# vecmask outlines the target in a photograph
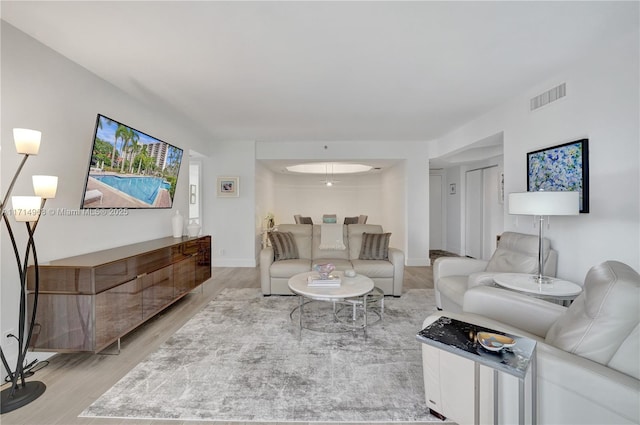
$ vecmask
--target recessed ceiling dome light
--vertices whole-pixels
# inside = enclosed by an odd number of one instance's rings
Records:
[[[369,171],[374,167],[368,165],[352,163],[323,163],[317,162],[319,163],[312,163],[300,164],[286,167],[287,171],[296,173],[317,174],[326,174],[328,168],[332,174],[342,174],[361,173]]]

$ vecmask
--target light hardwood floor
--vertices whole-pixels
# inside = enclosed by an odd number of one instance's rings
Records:
[[[23,424],[27,425],[52,424],[75,425],[79,424],[90,425],[133,425],[166,425],[225,424],[229,422],[198,421],[144,420],[77,418],[80,413],[180,328],[224,288],[259,288],[259,268],[213,268],[213,277],[198,289],[123,338],[121,342],[121,351],[119,355],[92,354],[59,354],[50,359],[47,367],[37,372],[30,380],[39,380],[46,384],[47,390],[40,398],[28,405],[12,412],[0,416],[0,423],[7,425]],[[431,267],[406,267],[403,285],[403,291],[422,288],[433,288]],[[250,425],[259,425],[255,421]]]

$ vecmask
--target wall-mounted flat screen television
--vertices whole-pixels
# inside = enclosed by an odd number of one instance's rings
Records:
[[[90,159],[81,206],[85,209],[135,209],[172,208],[183,150],[108,117],[98,114],[95,129]]]

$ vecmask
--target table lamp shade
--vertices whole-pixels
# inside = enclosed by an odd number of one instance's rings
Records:
[[[579,192],[575,191],[540,191],[536,192],[531,192],[509,193],[509,214],[522,215],[547,216],[568,215],[579,215]]]

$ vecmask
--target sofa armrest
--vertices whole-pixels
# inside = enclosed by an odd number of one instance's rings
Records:
[[[565,400],[566,405],[562,408],[545,415],[541,419],[551,423],[551,418],[560,423],[627,423],[640,424],[640,381],[609,367],[562,350],[544,343],[538,343],[537,350],[538,379],[539,391],[544,391],[550,400]]]
[[[403,283],[404,273],[405,257],[403,251],[399,249],[389,247],[388,254],[389,260],[393,265],[394,269],[393,286],[393,296],[401,296],[402,294]]]
[[[468,289],[478,286],[495,286],[495,281],[494,283],[493,277],[498,273],[492,272],[487,272],[481,271],[483,272],[478,272],[470,274],[467,281]]]
[[[459,275],[469,275],[476,272],[480,272],[485,270],[488,263],[487,261],[461,257],[440,257],[434,261],[433,268],[433,272],[434,282],[437,282],[441,277]]]
[[[471,313],[483,316],[517,328],[538,336],[544,338],[551,325],[566,311],[565,307],[529,296],[505,289],[487,286],[477,286],[466,291],[464,296],[463,309],[464,313]]]
[[[272,247],[266,247],[261,250],[260,255],[260,270],[261,290],[264,295],[271,295],[271,284],[270,267],[274,260],[274,251]]]

